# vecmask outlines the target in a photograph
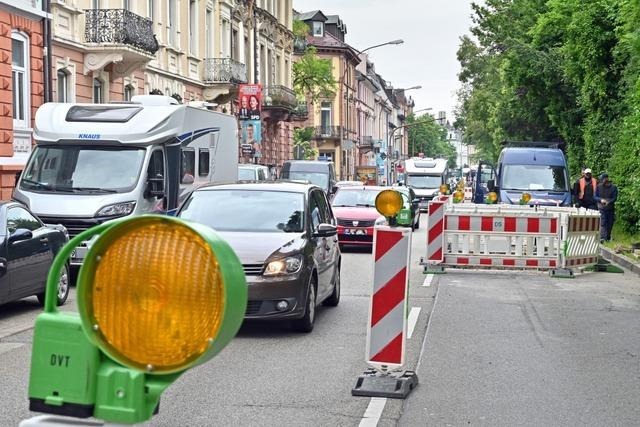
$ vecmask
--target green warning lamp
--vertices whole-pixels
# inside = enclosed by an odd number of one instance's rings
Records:
[[[247,304],[247,286],[242,266],[233,250],[212,230],[204,226],[165,216],[147,215],[103,224],[82,233],[70,241],[58,254],[49,273],[46,291],[45,310],[36,320],[29,386],[30,410],[79,417],[93,417],[113,423],[133,424],[149,420],[157,410],[161,393],[186,370],[212,358],[228,344],[241,326]],[[77,280],[78,314],[58,312],[55,303],[57,277],[75,247],[95,235],[99,236],[87,254]]]

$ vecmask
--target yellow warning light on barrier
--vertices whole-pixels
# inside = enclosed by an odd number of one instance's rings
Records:
[[[520,200],[520,204],[524,204],[522,205],[529,203],[532,197],[530,193],[524,192],[526,193],[523,193]]]
[[[439,189],[441,194],[447,194],[449,190],[449,188],[447,184],[442,184]]]
[[[459,203],[463,201],[464,199],[464,192],[459,190],[453,193],[453,199],[454,203]]]
[[[384,190],[378,194],[375,200],[375,206],[379,213],[388,218],[391,217],[395,217],[399,213],[403,206],[403,202],[402,195],[398,191],[392,190]]]
[[[494,204],[496,203],[498,198],[497,193],[493,192],[489,192],[487,195],[486,200],[488,204]]]

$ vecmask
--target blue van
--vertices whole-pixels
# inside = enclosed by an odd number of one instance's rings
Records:
[[[531,194],[529,205],[554,206],[571,206],[571,192],[566,159],[563,152],[557,148],[527,147],[505,147],[499,157],[497,167],[485,162],[480,163],[474,188],[473,203],[484,203],[487,192],[494,191],[498,196],[498,203],[511,204],[518,204],[524,192]]]

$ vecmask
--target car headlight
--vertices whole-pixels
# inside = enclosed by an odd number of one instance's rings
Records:
[[[375,222],[374,224],[375,226],[384,225],[388,225],[387,221],[385,217],[379,217]]]
[[[296,256],[288,257],[284,259],[276,260],[269,262],[266,267],[264,274],[266,276],[280,275],[289,274],[294,274],[299,272],[301,268],[303,263],[303,258],[301,254]]]
[[[132,213],[135,206],[135,202],[122,202],[114,204],[105,206],[97,212],[96,216],[100,217],[107,216],[124,216],[128,215]]]

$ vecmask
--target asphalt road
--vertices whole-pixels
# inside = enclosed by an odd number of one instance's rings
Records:
[[[315,331],[308,335],[292,332],[286,324],[256,323],[244,325],[236,339],[213,360],[186,373],[163,394],[159,414],[147,425],[158,426],[369,426],[378,426],[473,425],[639,425],[640,411],[640,278],[630,274],[590,273],[571,280],[553,279],[542,273],[455,271],[425,279],[417,263],[424,250],[425,235],[424,228],[413,234],[412,266],[409,306],[418,317],[407,349],[407,368],[417,370],[421,383],[406,401],[351,397],[350,390],[366,366],[364,360],[367,314],[371,281],[371,253],[355,252],[344,253],[341,304],[336,308],[319,308]],[[0,426],[13,426],[30,415],[26,396],[32,332],[29,328],[39,309],[34,298],[0,307],[0,394]],[[73,301],[65,307],[74,309]]]

